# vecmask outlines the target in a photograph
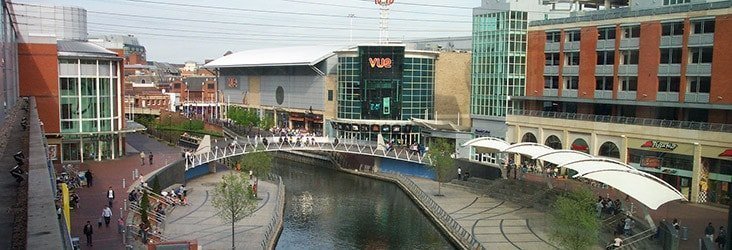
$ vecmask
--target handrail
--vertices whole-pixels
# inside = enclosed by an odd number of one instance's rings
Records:
[[[284,212],[283,208],[285,192],[284,185],[281,176],[274,174],[270,173],[267,175],[269,180],[277,180],[277,201],[275,207],[275,213],[270,220],[268,224],[263,238],[261,242],[260,241],[260,246],[265,249],[274,249],[274,245],[272,244],[277,236],[276,233],[279,229],[277,226],[278,223],[282,223],[284,216]]]
[[[601,115],[557,112],[551,111],[528,110],[513,109],[509,112],[513,115],[552,118],[574,120],[622,124],[634,125],[651,126],[669,128],[687,129],[696,130],[718,132],[732,133],[732,124],[725,124],[689,121],[669,120],[647,118],[616,116]]]
[[[636,234],[631,236],[625,239],[624,241],[630,241],[629,243],[625,244],[616,249],[625,249],[654,235],[653,229],[648,229]],[[633,237],[637,238],[637,239],[633,239]],[[632,241],[629,239],[632,239]]]

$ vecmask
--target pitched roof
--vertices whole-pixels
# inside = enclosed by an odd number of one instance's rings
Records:
[[[295,46],[293,47],[285,47],[258,49],[242,51],[231,54],[217,59],[203,66],[206,68],[220,68],[243,67],[289,66],[313,65],[333,55],[333,52],[343,47],[341,46]]]
[[[103,58],[119,58],[115,52],[106,49],[98,45],[89,42],[68,40],[57,40],[58,56],[80,57]]]

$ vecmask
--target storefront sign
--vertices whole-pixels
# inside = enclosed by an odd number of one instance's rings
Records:
[[[647,156],[643,158],[642,159],[640,163],[641,167],[652,168],[660,168],[661,166],[661,159],[657,157]]]
[[[643,148],[648,148],[665,150],[672,151],[678,147],[678,145],[674,143],[658,141],[648,140],[650,141],[646,141],[643,145],[640,146]]]
[[[384,68],[388,69],[392,68],[392,59],[390,58],[368,58],[370,67],[373,68]]]
[[[238,82],[237,78],[233,77],[227,77],[226,81],[229,88],[238,88]]]
[[[732,149],[726,149],[726,150],[719,154],[718,156],[723,157],[732,157]]]

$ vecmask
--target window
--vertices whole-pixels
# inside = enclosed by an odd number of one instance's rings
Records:
[[[639,38],[640,36],[640,26],[625,26],[623,27],[622,28],[623,34],[623,38]]]
[[[333,101],[333,90],[328,90],[327,93],[327,97],[328,101]]]
[[[566,31],[565,33],[566,41],[569,42],[579,42],[581,39],[581,34],[580,30],[573,30],[571,31]]]
[[[695,63],[693,64],[702,63],[712,63],[713,47],[690,47],[689,50],[690,63]]]
[[[682,53],[682,49],[680,48],[661,48],[660,51],[660,63],[663,64],[680,64],[681,62]]]
[[[658,76],[659,86],[658,91],[661,92],[679,92],[680,77],[676,76],[660,76],[659,78]]]
[[[565,55],[565,65],[575,66],[580,64],[580,56],[579,52],[566,52]]]
[[[625,51],[620,51],[621,56],[620,61],[621,59],[620,64],[623,65],[637,65],[639,60],[639,51],[637,50],[623,50]]]
[[[605,28],[599,28],[598,31],[598,39],[601,40],[608,40],[615,39],[615,27],[609,27]]]
[[[663,5],[670,5],[681,4],[690,3],[691,0],[663,0]]]
[[[662,36],[671,36],[682,35],[683,33],[683,23],[681,22],[671,22],[667,23],[662,23]]]
[[[558,76],[545,76],[545,83],[544,88],[547,89],[558,89],[559,87],[559,83]]]
[[[565,76],[564,78],[563,76],[564,84],[564,88],[570,90],[577,90],[579,81],[578,80],[578,76]]]
[[[711,77],[705,76],[689,76],[687,77],[688,81],[688,88],[687,92],[694,93],[709,93],[710,91]]]
[[[596,90],[613,90],[613,77],[611,76],[596,76]]]
[[[546,35],[546,39],[548,43],[556,42],[560,42],[560,32],[556,31],[554,32],[547,32]]]
[[[614,55],[615,51],[597,51],[597,65],[613,65],[614,63]]]
[[[693,34],[714,33],[715,25],[715,20],[713,19],[706,19],[704,20],[692,20],[691,22],[692,32]]]
[[[637,91],[637,77],[635,76],[627,76],[625,77],[620,77],[620,87],[622,91]]]
[[[174,86],[175,89],[177,89],[181,88],[181,84],[179,83],[175,83]]]
[[[62,78],[60,79],[61,91],[61,95],[64,96],[74,96],[78,95],[77,80],[76,78]]]
[[[559,53],[545,53],[545,65],[548,66],[558,66],[559,64]]]
[[[208,89],[214,89],[214,87],[215,87],[213,83],[209,83],[207,86]]]

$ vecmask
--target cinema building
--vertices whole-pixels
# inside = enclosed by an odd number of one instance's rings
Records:
[[[692,202],[730,203],[727,196],[732,178],[732,75],[729,66],[732,62],[732,1],[640,1],[626,8],[588,12],[580,16],[530,22],[528,34],[526,96],[511,97],[523,108],[511,110],[507,118],[509,142],[536,142],[558,149],[571,149],[618,160],[655,175],[677,188]]]

